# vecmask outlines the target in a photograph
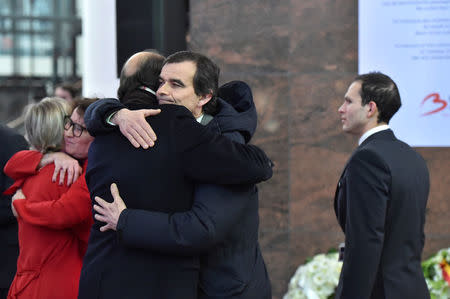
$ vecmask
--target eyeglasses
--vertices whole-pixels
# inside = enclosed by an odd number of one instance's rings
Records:
[[[65,116],[64,121],[64,129],[67,131],[71,129],[69,128],[72,128],[72,132],[74,137],[79,137],[82,135],[83,131],[87,130],[86,128],[79,124],[73,122],[69,116]]]

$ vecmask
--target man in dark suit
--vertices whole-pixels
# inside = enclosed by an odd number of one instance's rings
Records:
[[[337,187],[334,205],[338,220],[345,234],[345,247],[343,257],[343,266],[335,298],[361,299],[368,298],[374,299],[393,298],[423,299],[430,297],[421,268],[421,255],[424,244],[424,233],[425,213],[429,189],[429,176],[426,164],[422,157],[409,146],[396,138],[388,125],[389,121],[402,105],[397,87],[392,79],[382,73],[370,73],[356,77],[346,93],[344,102],[339,109],[343,131],[360,137],[358,148],[354,151],[345,167]]]
[[[199,298],[233,298],[238,299],[271,298],[271,285],[258,242],[258,193],[255,186],[222,186],[207,184],[196,184],[194,200],[191,210],[170,214],[153,211],[124,211],[126,206],[119,195],[113,194],[115,201],[111,204],[97,198],[101,206],[94,206],[97,212],[96,219],[106,222],[105,229],[120,230],[123,244],[135,244],[148,249],[162,251],[176,255],[201,254],[200,262]],[[257,117],[250,87],[243,82],[234,81],[219,87],[218,96],[201,105],[199,112],[191,108],[196,115],[203,115],[197,120],[211,131],[221,134],[235,141],[243,143],[249,141],[256,128]],[[191,62],[195,62],[198,74],[214,63],[208,58],[198,53],[190,52],[177,52],[167,58],[164,65],[187,63],[181,65],[189,67],[178,69],[177,76],[184,83],[194,84],[194,88],[189,96],[194,97],[196,92],[203,93],[194,89],[200,84],[193,78],[204,78],[209,86],[214,89],[218,86],[218,76],[193,75],[185,77],[186,72],[190,71]],[[127,111],[127,115],[132,119],[121,118],[120,127],[139,127],[139,121],[132,125],[134,112],[140,122],[145,120],[138,112]],[[156,93],[157,97],[166,98],[173,93],[170,86],[162,84]],[[97,115],[86,115],[90,118],[104,119],[108,116],[103,114],[95,106],[114,105],[118,102],[106,103],[97,102],[92,108],[97,110]],[[126,226],[117,226],[120,216],[135,219]],[[167,68],[163,68],[160,79],[170,81],[167,72]],[[139,228],[133,227],[132,223],[139,223]],[[118,112],[119,115],[127,109]],[[88,126],[92,120],[87,120]]]
[[[157,83],[139,86],[134,90],[129,90],[121,100],[129,108],[158,108],[162,110],[160,114],[149,119],[152,126],[158,133],[158,140],[151,149],[133,149],[131,144],[116,130],[112,133],[98,134],[90,150],[88,168],[86,178],[92,197],[100,196],[111,203],[112,199],[109,189],[110,184],[117,181],[120,191],[126,199],[128,210],[119,221],[118,226],[140,227],[147,223],[135,223],[140,220],[139,214],[148,210],[167,213],[181,212],[191,208],[194,189],[194,181],[225,184],[254,183],[267,179],[271,176],[271,163],[260,150],[255,147],[234,143],[209,131],[195,121],[190,112],[182,106],[174,105],[165,105],[159,106],[152,104]],[[151,251],[138,244],[125,244],[122,240],[121,232],[100,232],[101,223],[97,220],[93,227],[80,281],[80,298],[98,297],[103,298],[197,298],[197,292],[199,260],[198,256],[177,256],[164,251]],[[200,95],[194,98],[185,97],[193,87],[182,80],[171,80],[170,84],[177,87],[182,95],[176,100],[201,102],[207,95]]]
[[[11,210],[11,196],[3,195],[3,192],[12,184],[12,180],[4,174],[3,169],[5,165],[12,155],[18,151],[27,149],[28,145],[24,137],[13,130],[3,125],[0,125],[0,138],[2,146],[0,152],[0,165],[1,169],[0,176],[0,250],[2,257],[0,269],[0,299],[6,298],[10,285],[15,275],[18,255],[19,254],[17,221]]]

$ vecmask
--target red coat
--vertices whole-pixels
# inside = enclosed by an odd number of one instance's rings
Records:
[[[21,151],[14,155],[8,162],[4,170],[6,174],[15,180],[14,185],[6,191],[13,192],[21,187],[26,199],[18,199],[14,201],[14,206],[18,214],[20,252],[17,264],[17,272],[9,291],[8,298],[77,298],[79,279],[84,254],[86,250],[90,228],[93,222],[90,196],[85,180],[85,167],[82,175],[70,188],[65,185],[61,186],[51,181],[54,169],[54,164],[48,165],[36,172],[37,167],[42,157],[41,153],[34,151]]]

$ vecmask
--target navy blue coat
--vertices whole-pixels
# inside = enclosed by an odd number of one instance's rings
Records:
[[[225,184],[254,183],[271,177],[271,163],[263,153],[255,147],[245,147],[214,134],[196,122],[191,113],[184,107],[172,105],[163,105],[161,114],[149,118],[149,122],[158,134],[158,143],[150,150],[136,149],[123,137],[117,129],[108,134],[98,134],[89,151],[88,166],[86,177],[91,196],[99,195],[107,200],[112,201],[108,186],[113,182],[117,182],[121,194],[130,210],[148,210],[166,213],[173,213],[185,211],[191,208],[195,181],[212,182]],[[123,231],[99,233],[101,223],[95,222],[92,230],[80,280],[80,298],[197,298],[199,260],[198,256],[175,256],[167,252],[151,251],[138,244],[127,244],[123,242]],[[135,221],[136,217],[123,217],[124,223]],[[146,224],[142,223],[136,227],[143,228]]]
[[[24,137],[6,126],[0,125],[0,138],[1,142],[0,161],[0,166],[1,170],[0,175],[0,250],[1,254],[0,281],[0,298],[3,297],[1,292],[6,292],[4,295],[5,299],[8,290],[16,272],[17,259],[19,251],[18,240],[18,228],[16,219],[12,213],[11,208],[11,196],[2,195],[3,192],[13,183],[11,179],[4,174],[3,169],[5,165],[12,155],[18,151],[27,149],[28,145]]]

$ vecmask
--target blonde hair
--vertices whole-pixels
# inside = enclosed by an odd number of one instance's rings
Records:
[[[62,99],[54,97],[47,97],[37,103],[26,106],[24,119],[25,125],[26,137],[32,148],[41,152],[42,153],[46,153],[52,151],[59,151],[62,147],[64,132],[64,117],[71,114],[71,107],[69,103]]]

